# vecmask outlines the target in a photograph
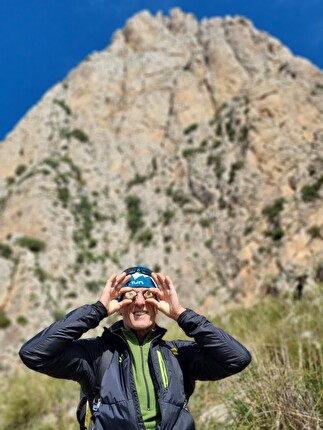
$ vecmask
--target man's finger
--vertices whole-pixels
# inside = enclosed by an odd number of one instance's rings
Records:
[[[114,282],[115,279],[117,275],[115,274],[114,274],[110,276],[107,281],[105,287],[111,286],[109,287],[111,287]]]
[[[116,282],[115,289],[120,290],[125,283],[127,283],[131,276],[132,275],[126,275],[124,272],[116,278]]]
[[[120,309],[130,305],[132,302],[132,300],[130,299],[123,298],[119,305],[120,305]]]
[[[165,277],[160,273],[156,273],[155,276],[156,274],[156,279],[154,278],[155,279],[157,284],[159,287],[159,288],[163,290],[165,287]]]

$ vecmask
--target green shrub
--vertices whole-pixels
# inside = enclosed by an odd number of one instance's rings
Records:
[[[168,245],[166,246],[165,246],[164,250],[166,254],[170,254],[172,251],[172,247]]]
[[[236,132],[233,122],[232,118],[230,117],[229,117],[225,124],[226,131],[229,139],[232,143],[234,141]]]
[[[218,109],[214,116],[209,122],[209,124],[210,126],[219,124],[220,122],[221,124],[221,116],[223,112],[227,106],[226,102],[225,104],[224,102]]]
[[[167,209],[163,212],[162,217],[164,226],[165,225],[169,225],[170,221],[172,220],[175,215],[175,212],[169,209]]]
[[[284,208],[285,200],[284,198],[277,198],[272,205],[268,205],[263,208],[262,213],[264,215],[268,218],[268,220],[272,222],[276,220],[278,216],[283,209]]]
[[[22,246],[22,247],[26,248],[35,253],[37,253],[44,250],[46,247],[45,242],[42,241],[38,239],[26,236],[24,236],[17,240],[18,245]]]
[[[220,136],[218,137],[222,136],[222,123],[220,120],[217,124],[215,132],[216,136]]]
[[[187,207],[184,209],[184,213],[187,214],[197,214],[197,215],[201,214],[205,211],[205,207]]]
[[[83,194],[80,199],[80,201],[75,207],[73,212],[76,220],[82,224],[82,229],[78,236],[81,242],[83,239],[90,240],[91,238],[91,233],[94,226],[93,219],[92,205],[88,197]]]
[[[1,243],[0,244],[0,256],[4,258],[9,259],[11,258],[13,251],[12,253],[12,249],[9,245]]]
[[[21,315],[19,316],[18,316],[16,320],[18,324],[22,326],[26,326],[28,324],[28,320],[25,316]]]
[[[252,225],[247,225],[244,230],[243,234],[246,236],[253,232],[254,228]]]
[[[306,202],[312,201],[318,198],[319,196],[319,191],[321,187],[323,184],[323,175],[322,175],[311,185],[306,185],[302,187],[301,192],[302,197],[303,201],[308,201]]]
[[[139,197],[134,195],[130,195],[126,197],[125,201],[127,208],[127,225],[133,235],[140,229],[144,226],[143,213],[141,209],[141,201]]]
[[[4,309],[2,308],[0,308],[0,328],[4,328],[8,327],[11,323],[11,321],[6,314]]]
[[[229,183],[233,183],[237,171],[243,168],[244,164],[243,160],[239,160],[235,162],[231,165],[231,167],[229,175]]]
[[[15,171],[15,174],[18,176],[22,175],[27,169],[27,166],[25,165],[18,165]]]
[[[109,218],[108,216],[100,213],[99,211],[95,210],[94,212],[93,210],[93,215],[95,220],[100,222],[103,221],[108,220]],[[110,215],[110,220],[113,221],[113,217],[111,216]]]
[[[248,138],[249,130],[247,126],[243,126],[240,130],[239,132],[239,136],[238,140],[241,142],[246,141]]]
[[[209,227],[211,225],[212,221],[210,218],[202,218],[199,220],[199,224],[204,228]]]
[[[80,129],[75,129],[67,133],[67,137],[68,139],[72,137],[82,142],[88,142],[89,140],[87,134]]]
[[[150,229],[146,229],[144,230],[139,232],[137,236],[137,240],[143,244],[144,246],[148,246],[152,240],[153,238],[153,234],[151,230]]]
[[[211,239],[209,239],[204,242],[204,246],[208,249],[211,249],[212,247],[213,240]]]
[[[67,115],[71,115],[72,113],[72,112],[71,108],[67,105],[65,101],[63,100],[54,99],[53,103],[57,104],[59,106],[64,110]]]
[[[65,297],[65,298],[70,299],[76,299],[78,296],[77,292],[73,291],[71,291],[67,293]]]
[[[92,238],[90,239],[89,240],[88,245],[90,249],[93,248],[95,248],[97,245],[97,240],[93,238]]]
[[[212,144],[212,149],[217,149],[221,144],[222,143],[221,140],[217,139],[215,139]]]
[[[43,160],[43,163],[47,165],[53,169],[56,169],[59,165],[59,160],[52,158],[47,158]]]
[[[315,273],[314,278],[318,283],[323,283],[323,262],[321,261],[319,261],[316,265],[315,269]]]
[[[304,185],[301,190],[301,193],[303,201],[308,202],[312,201],[318,198],[319,196],[319,188],[316,183],[312,185]]]
[[[276,225],[271,232],[271,236],[274,241],[278,241],[284,236],[284,232],[283,228],[279,225]]]
[[[141,175],[137,173],[136,173],[135,177],[131,180],[128,182],[127,187],[129,189],[133,186],[142,184],[146,182],[149,177],[147,176]]]
[[[65,156],[61,159],[64,163],[68,164],[77,181],[82,185],[84,185],[84,180],[83,180],[81,171],[80,167],[77,166],[72,159],[67,156]]]
[[[199,147],[197,148],[189,148],[185,149],[182,151],[182,155],[184,158],[188,158],[196,154],[203,153],[207,152],[205,151],[207,150],[203,147]]]
[[[222,163],[222,157],[219,153],[218,155],[210,155],[207,160],[207,165],[214,165],[214,172],[217,178],[220,179],[225,171],[225,168]]]
[[[15,178],[11,176],[6,178],[7,184],[9,186],[15,183]]]
[[[322,238],[321,235],[321,228],[319,226],[315,225],[312,225],[307,231],[307,232],[313,239],[316,238]]]
[[[7,201],[7,197],[3,197],[5,198],[0,198],[0,213],[5,209]]]
[[[198,128],[198,124],[196,123],[194,123],[190,125],[184,129],[183,133],[186,135],[187,135],[191,133],[197,129]]]
[[[69,189],[66,187],[61,187],[63,188],[58,188],[58,197],[61,201],[64,207],[68,207],[67,206],[70,196]]]
[[[221,210],[227,208],[228,205],[223,196],[220,196],[218,200],[218,205]]]
[[[174,202],[175,203],[182,207],[183,206],[189,203],[190,203],[191,199],[180,190],[175,190],[172,195],[172,199]]]
[[[43,282],[49,278],[49,277],[48,273],[44,270],[38,265],[37,265],[34,270],[34,272],[36,276],[39,280],[41,282]]]

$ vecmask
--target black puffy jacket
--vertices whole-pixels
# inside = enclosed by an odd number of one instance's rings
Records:
[[[101,403],[95,426],[96,430],[112,429],[117,430],[145,430],[132,371],[131,355],[126,342],[121,334],[122,320],[104,331],[101,337],[86,339],[78,339],[88,330],[97,326],[101,320],[107,316],[106,309],[99,301],[95,305],[85,305],[73,311],[38,334],[23,345],[19,353],[22,360],[29,368],[57,378],[71,379],[79,382],[85,391],[89,391],[95,386],[95,374],[102,352],[109,348],[113,353],[111,362],[104,375],[101,386]],[[187,408],[187,401],[194,390],[195,380],[218,380],[239,372],[245,368],[251,360],[250,354],[242,345],[221,329],[215,327],[204,317],[188,309],[179,316],[178,323],[187,335],[196,341],[173,340],[165,342],[162,338],[165,333],[164,329],[157,327],[150,347],[149,364],[161,415],[161,419],[157,427],[158,430],[195,430],[193,419]],[[159,358],[161,353],[167,374],[167,386],[163,377]]]

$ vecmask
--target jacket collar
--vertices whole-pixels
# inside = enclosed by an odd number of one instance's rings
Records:
[[[122,336],[122,330],[124,327],[123,320],[121,320],[114,323],[114,324],[107,329],[108,328],[105,328],[105,332],[111,332],[109,333],[121,336],[120,335]],[[155,333],[155,335],[152,340],[153,341],[158,338],[162,338],[165,334],[167,330],[157,325],[156,325],[154,329],[153,330]]]

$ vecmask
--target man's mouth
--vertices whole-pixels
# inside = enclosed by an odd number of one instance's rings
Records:
[[[142,311],[135,311],[137,312],[133,312],[134,316],[139,316],[137,317],[142,316],[147,314],[147,312],[143,311]]]

